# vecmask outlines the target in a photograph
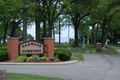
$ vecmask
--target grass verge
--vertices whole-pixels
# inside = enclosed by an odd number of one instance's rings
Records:
[[[5,61],[7,58],[7,44],[2,44],[2,47],[0,47],[0,61]]]
[[[93,53],[91,52],[96,51],[96,47],[95,47],[92,45],[84,45],[87,47],[84,49],[82,49],[82,46],[80,46],[77,48],[71,50],[72,53],[86,53],[86,51],[88,51],[93,54],[107,54],[114,55],[119,54],[117,51],[109,46],[106,46],[106,49],[108,50],[103,50],[103,52],[97,52]],[[55,48],[64,48],[71,47],[72,49],[72,46],[70,45],[55,45]],[[79,48],[81,49],[78,49]]]
[[[71,54],[77,58],[79,58],[79,61],[84,61],[84,59],[83,55],[79,54]],[[75,59],[70,59],[73,60],[77,60]]]
[[[12,78],[7,78],[7,80],[65,80],[67,79],[57,78],[49,77],[36,75],[24,74],[11,73],[7,73],[7,77],[14,77]]]

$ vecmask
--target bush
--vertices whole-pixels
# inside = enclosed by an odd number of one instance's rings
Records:
[[[61,61],[65,61],[70,60],[72,53],[72,52],[66,49],[55,49],[54,52],[55,56],[58,55],[58,57]]]
[[[58,55],[57,55],[54,57],[54,61],[60,61],[60,58],[59,60]]]
[[[0,61],[6,61],[7,57],[7,47],[5,45],[4,47],[0,47]]]
[[[20,62],[33,61],[37,62],[40,61],[48,61],[49,60],[46,56],[40,57],[37,55],[33,55],[29,57],[26,56],[26,55],[22,55],[17,57],[19,58],[14,61],[16,62]]]
[[[14,61],[16,62],[25,62],[27,60],[27,56],[26,55],[22,55],[17,57],[19,58]]]
[[[0,61],[6,61],[7,57],[7,53],[5,52],[0,52]]]

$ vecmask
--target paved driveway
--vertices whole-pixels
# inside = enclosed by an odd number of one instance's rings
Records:
[[[120,80],[120,55],[110,55],[94,54],[83,54],[83,55],[85,59],[85,61],[81,61],[77,63],[64,65],[0,65],[0,69],[6,69],[7,71],[8,72],[15,73],[32,74],[46,76],[54,77],[58,77],[66,79],[79,80]]]

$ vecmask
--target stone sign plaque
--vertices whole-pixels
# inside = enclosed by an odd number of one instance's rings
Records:
[[[1,70],[0,68],[0,80],[7,80],[6,77],[6,70]]]
[[[41,42],[32,40],[33,41],[27,41],[19,44],[19,54],[42,54],[43,52],[43,44]]]
[[[102,52],[102,44],[101,43],[97,43],[96,53],[97,52]]]

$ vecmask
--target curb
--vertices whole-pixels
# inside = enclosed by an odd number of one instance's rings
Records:
[[[0,65],[60,65],[67,64],[71,64],[79,62],[79,60],[68,60],[70,61],[62,62],[50,63],[12,63],[4,62],[0,62]]]

